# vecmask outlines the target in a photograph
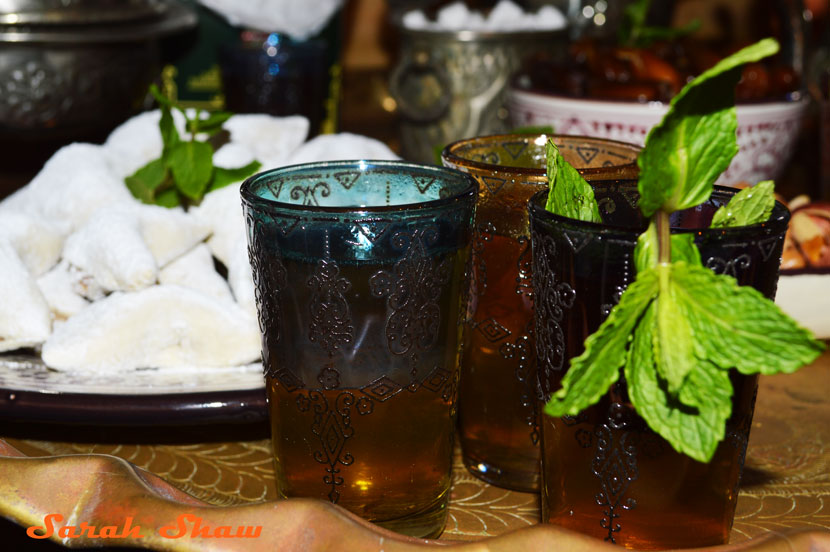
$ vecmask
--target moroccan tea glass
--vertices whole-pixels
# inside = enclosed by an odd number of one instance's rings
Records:
[[[314,497],[333,502],[383,527],[419,538],[441,534],[447,515],[453,449],[463,307],[477,185],[469,176],[448,169],[388,161],[344,161],[291,166],[255,174],[241,186],[262,336],[262,347],[279,497]]]
[[[546,135],[524,135],[515,134],[479,137],[456,142],[446,147],[442,156],[444,165],[469,173],[480,183],[476,214],[472,278],[464,341],[459,398],[459,433],[465,466],[478,477],[495,485],[523,491],[538,491],[540,457],[536,381],[532,334],[532,287],[527,202],[532,194],[547,187],[545,156]],[[551,136],[566,159],[588,179],[631,178],[635,176],[638,147],[608,140],[570,136]]]
[[[733,410],[726,426],[726,434],[708,465],[676,452],[664,439],[647,427],[630,404],[623,375],[597,404],[572,417],[540,417],[542,436],[542,520],[628,547],[642,549],[697,547],[726,543],[731,530],[757,390],[757,376],[743,376],[732,370]],[[633,252],[639,234],[646,228],[639,212],[636,182],[594,182],[594,187],[603,220],[602,224],[587,223],[554,215],[544,210],[545,194],[534,195],[529,205],[534,270],[536,347],[539,378],[544,400],[557,390],[571,358],[584,352],[584,340],[598,328],[635,276]],[[705,266],[720,274],[733,275],[741,285],[751,285],[771,300],[775,295],[783,242],[789,218],[788,210],[777,202],[768,223],[729,229],[708,229],[713,212],[735,193],[735,189],[717,188],[709,201],[700,207],[672,214],[672,232],[693,232]]]

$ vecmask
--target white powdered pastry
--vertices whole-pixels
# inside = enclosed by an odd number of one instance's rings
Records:
[[[96,280],[93,275],[77,267],[73,266],[65,261],[61,261],[61,265],[65,264],[71,279],[73,291],[88,301],[96,301],[105,297],[107,292]]]
[[[309,127],[309,121],[302,116],[275,117],[263,114],[239,114],[233,116],[223,124],[223,128],[229,131],[231,142],[246,147],[251,153],[254,159],[259,161],[264,169],[280,166],[307,138]],[[243,166],[243,162],[234,166]]]
[[[320,135],[307,142],[300,147],[286,160],[285,165],[290,165],[309,162],[341,160],[356,160],[360,159],[373,160],[395,160],[400,158],[391,149],[382,142],[365,136],[347,133]]]
[[[29,199],[29,193],[28,186],[24,186],[0,201],[0,217],[10,213],[25,213],[29,207],[31,203]]]
[[[136,291],[154,284],[157,277],[157,264],[142,235],[141,226],[137,212],[132,207],[117,207],[103,208],[95,213],[85,225],[67,238],[63,253],[63,259],[93,276],[96,282],[107,291],[122,290]]]
[[[215,299],[190,289],[172,285],[158,285],[136,292],[117,292],[91,305],[59,326],[43,345],[42,356],[46,365],[59,370],[98,371],[125,371],[144,367],[173,368],[241,365],[255,361],[260,355],[260,336],[257,323],[234,303]]]
[[[37,279],[37,285],[48,305],[54,320],[65,320],[78,313],[90,304],[81,293],[84,289],[82,284],[83,278],[83,273],[72,269],[68,263],[63,261]]]
[[[232,142],[223,145],[214,153],[213,160],[214,166],[229,169],[234,169],[242,167],[254,161],[258,161],[250,150],[244,145]]]
[[[241,184],[235,184],[207,194],[200,206],[191,210],[192,215],[211,225],[212,234],[207,243],[212,253],[228,270],[228,283],[235,299],[250,316],[257,316],[253,280],[247,249],[247,232],[241,205],[240,194]]]
[[[5,240],[0,240],[0,303],[0,352],[39,345],[47,339],[51,331],[51,318],[49,308],[34,279],[20,259],[14,248]]]
[[[104,147],[111,169],[117,177],[122,179],[132,174],[150,161],[157,158],[161,155],[163,144],[159,129],[160,111],[156,110],[141,113],[133,117],[112,131],[105,142]]]
[[[227,267],[230,265],[234,249],[240,241],[245,239],[246,229],[242,209],[240,194],[241,183],[236,183],[212,192],[206,195],[199,206],[191,209],[188,213],[202,223],[209,226],[211,236],[207,242],[214,256]]]
[[[132,208],[136,213],[140,226],[141,236],[155,259],[158,266],[162,267],[191,249],[208,236],[211,230],[210,226],[199,219],[187,213],[181,208],[169,208],[144,204],[134,204]]]
[[[23,212],[41,220],[49,221],[65,236],[82,226],[99,208],[122,202],[136,202],[122,181],[111,171],[103,147],[92,144],[75,143],[63,147],[54,154],[30,183],[6,202],[0,203],[0,213],[15,211]]]
[[[552,6],[544,6],[534,13],[526,12],[518,5],[508,0],[501,0],[486,16],[480,12],[471,10],[462,2],[455,2],[440,9],[435,20],[428,19],[423,12],[416,10],[405,13],[402,19],[403,26],[408,29],[435,31],[456,31],[465,30],[481,32],[508,32],[563,29],[568,22],[560,10]]]
[[[303,40],[318,34],[325,26],[336,11],[344,4],[344,0],[198,0],[204,5],[214,10],[226,18],[232,25],[254,29],[265,32],[277,32],[286,34],[298,40]]]
[[[60,231],[52,224],[21,212],[10,211],[2,213],[0,217],[0,241],[6,240],[16,251],[20,259],[32,275],[36,277],[41,275],[54,266],[59,259],[63,244],[63,237]]]
[[[234,296],[236,300],[243,309],[252,316],[257,317],[257,310],[255,298],[255,289],[252,271],[249,260],[246,237],[242,236],[237,242],[230,252],[231,257],[227,266],[228,270],[228,280]]]
[[[214,263],[210,250],[206,244],[201,243],[185,254],[170,263],[161,270],[158,277],[159,283],[177,285],[198,291],[208,296],[227,301],[234,301],[227,281],[215,270]]]

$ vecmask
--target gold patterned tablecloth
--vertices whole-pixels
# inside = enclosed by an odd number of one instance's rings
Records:
[[[731,541],[738,542],[772,531],[779,532],[788,529],[830,529],[830,386],[830,353],[825,353],[817,362],[793,375],[762,377]],[[160,476],[175,486],[214,505],[223,506],[259,502],[276,498],[270,447],[266,426],[137,430],[32,426],[0,422],[0,436],[29,456],[99,453],[117,456]],[[447,540],[471,540],[498,535],[537,523],[539,518],[538,495],[505,490],[484,483],[467,472],[456,453],[449,520],[441,538]]]

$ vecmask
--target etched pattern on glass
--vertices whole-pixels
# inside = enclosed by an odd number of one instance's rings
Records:
[[[308,278],[307,286],[312,289],[312,295],[309,306],[310,323],[309,328],[309,340],[314,343],[319,343],[331,357],[340,346],[352,343],[354,333],[349,306],[345,294],[350,289],[351,285],[347,278],[340,277],[340,270],[336,262],[326,258],[318,260],[315,272]]]
[[[293,187],[290,191],[290,197],[294,200],[302,200],[302,205],[319,205],[319,197],[328,197],[332,191],[327,182],[318,182],[310,185],[298,185]]]
[[[392,271],[382,270],[375,273],[370,279],[370,288],[373,296],[387,299],[387,306],[392,312],[387,319],[385,331],[389,350],[396,355],[414,354],[430,349],[436,342],[440,320],[439,297],[443,286],[450,280],[450,262],[446,259],[437,264],[425,249],[438,238],[437,228],[427,227],[410,233],[401,231],[392,236],[392,244],[397,248],[406,250],[403,258],[396,262]]]
[[[565,336],[561,325],[566,310],[573,306],[576,297],[575,290],[566,282],[557,281],[556,272],[552,265],[557,253],[556,243],[552,237],[534,232],[532,240],[534,245],[533,256],[533,273],[544,282],[542,286],[535,286],[535,316],[537,332],[536,338],[537,374],[543,389],[552,389],[554,373],[563,370],[565,359]]]
[[[519,398],[521,407],[525,415],[525,422],[530,429],[530,439],[533,445],[538,445],[540,438],[540,430],[538,420],[538,415],[536,383],[532,376],[533,361],[531,348],[530,329],[526,327],[525,334],[519,335],[513,343],[503,343],[499,350],[503,359],[516,361],[515,375],[517,380],[523,384],[523,392]]]
[[[300,393],[297,397],[297,407],[302,412],[313,410],[312,433],[319,439],[320,448],[314,451],[313,456],[318,463],[325,465],[326,475],[323,476],[323,482],[330,487],[328,498],[333,503],[337,503],[340,495],[338,487],[344,484],[344,480],[340,473],[340,466],[350,466],[354,461],[354,457],[345,449],[347,440],[354,435],[354,430],[351,424],[351,417],[352,407],[355,403],[355,395],[349,391],[344,391],[338,394],[331,405],[326,397],[320,391],[312,390],[305,393]]]
[[[520,236],[517,240],[518,246],[522,248],[517,261],[518,267],[516,281],[516,294],[532,298],[532,269],[531,242],[529,236]]]
[[[718,257],[711,257],[706,260],[705,266],[717,273],[731,276],[737,278],[740,272],[749,268],[751,264],[751,258],[746,254],[742,254],[730,259],[725,259]]]
[[[608,531],[605,540],[616,544],[615,534],[621,531],[621,524],[617,521],[620,517],[620,510],[629,510],[636,507],[636,500],[624,496],[630,486],[638,477],[637,452],[633,443],[629,443],[630,435],[628,431],[618,431],[625,428],[625,406],[615,402],[610,405],[606,422],[597,426],[594,431],[596,442],[595,456],[592,465],[592,472],[600,480],[600,491],[595,497],[597,505],[603,508],[600,526]],[[617,440],[613,439],[615,434],[620,436]]]
[[[477,298],[485,295],[487,288],[487,271],[483,253],[486,247],[486,243],[491,241],[496,228],[490,221],[476,226],[471,249],[471,257],[472,269],[470,292],[474,302]],[[471,302],[469,319],[472,319],[475,314],[475,304]]]
[[[279,343],[282,338],[281,319],[280,290],[287,285],[287,273],[275,242],[268,245],[274,249],[273,255],[266,254],[264,248],[267,241],[265,234],[266,222],[246,210],[247,225],[249,229],[249,240],[248,255],[252,270],[255,299],[257,306],[259,326],[266,343],[273,344]],[[283,368],[273,367],[266,356],[270,347],[263,347],[263,367],[267,376],[278,378],[290,389],[303,386],[301,381]],[[259,259],[270,258],[269,263],[261,263]],[[269,218],[267,225],[272,222],[270,215],[260,214]]]

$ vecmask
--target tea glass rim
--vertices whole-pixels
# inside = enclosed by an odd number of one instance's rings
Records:
[[[497,171],[506,171],[546,182],[547,178],[546,168],[538,168],[522,167],[478,161],[457,155],[456,151],[465,146],[478,143],[485,144],[506,140],[526,140],[542,146],[549,138],[556,138],[571,139],[593,143],[611,144],[631,151],[635,154],[635,160],[627,163],[603,167],[583,168],[578,171],[585,176],[604,172],[611,168],[620,168],[637,167],[636,159],[643,148],[634,144],[617,140],[573,134],[561,134],[555,133],[509,133],[485,135],[461,139],[453,142],[445,146],[441,153],[442,159],[455,165],[468,167],[490,172]],[[542,145],[537,142],[543,140]]]
[[[349,159],[345,160],[320,161],[287,165],[258,172],[245,179],[239,189],[243,202],[256,209],[277,210],[300,212],[313,212],[337,214],[383,214],[441,208],[477,196],[479,185],[470,175],[451,168],[398,160]],[[324,169],[328,171],[340,169],[344,171],[364,172],[372,168],[380,168],[419,172],[466,182],[466,186],[448,196],[391,205],[339,205],[335,206],[311,205],[300,203],[292,203],[262,197],[255,192],[255,186],[260,185],[262,181],[283,175],[297,175],[307,172]]]
[[[614,224],[603,222],[591,222],[570,218],[547,211],[545,207],[548,191],[541,190],[532,195],[528,202],[528,208],[529,216],[538,220],[584,227],[587,232],[597,233],[611,237],[620,237],[636,241],[640,234],[646,230],[646,226],[639,227],[635,226]],[[776,199],[770,217],[765,221],[750,225],[717,228],[705,227],[695,228],[671,227],[671,233],[675,234],[694,233],[704,237],[729,236],[734,238],[744,235],[755,235],[759,229],[767,228],[776,233],[785,231],[790,219],[790,212],[787,206]],[[730,197],[741,191],[735,187],[715,185],[710,199],[719,196]],[[622,185],[630,184],[636,186],[637,180],[601,180],[592,182],[592,187],[599,185],[615,183]]]

